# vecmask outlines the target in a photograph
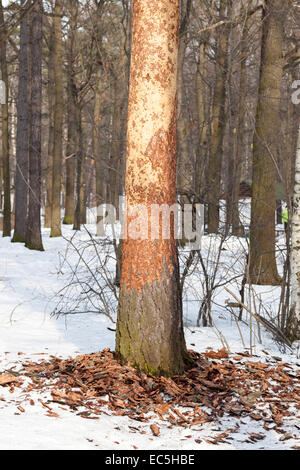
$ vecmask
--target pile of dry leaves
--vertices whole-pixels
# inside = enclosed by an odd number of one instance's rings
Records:
[[[280,428],[284,418],[290,416],[299,416],[300,402],[300,372],[286,363],[267,364],[253,359],[243,353],[230,358],[225,350],[207,352],[202,355],[190,351],[197,366],[181,375],[170,378],[149,376],[134,369],[120,364],[108,348],[98,353],[83,355],[65,360],[56,357],[36,363],[27,361],[23,365],[23,369],[17,374],[12,373],[0,374],[0,385],[22,386],[22,375],[31,378],[30,383],[26,385],[26,393],[35,390],[51,390],[52,399],[42,404],[47,408],[49,416],[58,416],[50,406],[51,402],[67,405],[74,411],[83,406],[86,410],[79,413],[84,418],[95,419],[109,407],[111,413],[118,415],[125,415],[135,420],[145,422],[149,420],[148,412],[155,412],[161,419],[169,421],[173,425],[189,426],[215,420],[225,414],[240,417],[249,416],[255,420],[261,421],[265,429]],[[152,434],[159,435],[159,429],[156,425],[152,425]],[[179,411],[178,408],[183,406],[184,410]]]

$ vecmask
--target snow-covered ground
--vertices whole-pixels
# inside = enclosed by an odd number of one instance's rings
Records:
[[[168,427],[167,423],[159,422],[157,416],[147,423],[137,423],[127,417],[115,416],[108,412],[100,416],[99,420],[85,419],[64,407],[52,406],[58,417],[49,416],[48,410],[39,400],[46,403],[51,394],[34,392],[28,393],[16,387],[12,393],[9,388],[0,386],[0,449],[131,449],[192,449],[197,450],[210,449],[289,449],[300,444],[300,420],[296,417],[288,418],[284,424],[285,434],[291,433],[286,440],[274,430],[265,431],[261,423],[247,417],[243,419],[225,415],[216,422],[200,424],[188,429],[178,426]],[[58,301],[57,292],[66,285],[68,277],[67,267],[61,264],[67,245],[67,239],[74,235],[70,227],[64,227],[64,238],[49,239],[49,230],[43,228],[43,240],[45,252],[35,252],[28,250],[21,244],[12,244],[8,238],[0,238],[0,371],[17,370],[25,360],[35,361],[51,356],[67,358],[78,354],[94,352],[109,348],[114,349],[114,324],[105,316],[93,313],[71,315],[67,317],[54,317],[50,315],[56,307]],[[300,360],[289,350],[278,349],[270,335],[261,328],[262,345],[258,343],[258,325],[248,326],[249,318],[244,314],[245,323],[237,324],[226,307],[227,303],[234,300],[222,286],[216,292],[213,309],[214,328],[195,327],[202,294],[200,269],[187,278],[184,299],[184,316],[187,347],[203,353],[208,347],[216,351],[226,346],[232,354],[252,348],[253,360],[277,362],[279,357],[296,368],[300,366]],[[222,251],[222,276],[234,276],[235,271],[240,272],[238,265],[241,261],[244,241],[235,240]],[[259,288],[257,292],[271,309],[278,301],[279,288]],[[208,441],[218,434],[232,428],[236,429],[225,442],[215,445]],[[215,247],[211,237],[203,237],[203,251],[207,252]],[[150,428],[151,423],[159,424],[160,436],[155,438]],[[264,435],[262,439],[255,442],[248,441],[251,433]],[[76,253],[69,251],[68,263],[77,262]],[[237,280],[233,280],[230,288],[234,294],[238,292]],[[88,236],[84,232],[77,237],[84,240]],[[233,264],[231,253],[235,251],[237,255]],[[94,233],[95,227],[90,225],[89,230]]]

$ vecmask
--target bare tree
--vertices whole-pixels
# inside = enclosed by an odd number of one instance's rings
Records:
[[[263,28],[258,106],[257,110],[253,148],[253,176],[250,235],[250,278],[254,284],[262,284],[275,285],[280,282],[276,264],[275,247],[275,219],[276,187],[278,144],[278,136],[280,128],[280,118],[279,111],[281,92],[281,84],[283,72],[283,29],[285,14],[285,7],[280,0],[268,0],[265,4],[262,27]]]
[[[15,224],[14,229],[13,242],[25,242],[28,205],[28,178],[29,124],[29,105],[28,101],[29,91],[29,42],[30,38],[29,23],[28,15],[26,15],[21,23],[20,32],[19,67],[18,102],[17,138],[16,161],[15,190]],[[22,0],[22,5],[26,4],[26,0]]]
[[[41,117],[42,95],[42,17],[43,13],[42,0],[37,0],[32,11],[32,20],[31,33],[32,39],[31,62],[31,104],[30,102],[31,111],[29,145],[29,189],[28,216],[25,241],[26,247],[35,250],[44,251],[43,247],[41,233]]]
[[[62,160],[63,114],[64,101],[63,88],[63,77],[62,58],[63,54],[62,39],[62,0],[55,0],[54,17],[53,23],[54,31],[54,55],[53,59],[55,86],[55,99],[54,122],[54,141],[53,158],[52,181],[52,195],[51,226],[51,237],[57,237],[61,235],[61,184]]]
[[[9,143],[9,111],[8,98],[9,94],[8,69],[6,53],[7,43],[7,34],[5,21],[4,18],[2,0],[0,2],[0,66],[1,68],[2,80],[5,84],[5,103],[1,105],[2,113],[2,149],[4,192],[3,234],[3,237],[10,237],[11,233],[11,206],[10,175],[10,166]]]

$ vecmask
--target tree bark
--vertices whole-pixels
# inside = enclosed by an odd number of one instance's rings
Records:
[[[280,278],[277,270],[275,248],[275,220],[276,198],[276,168],[279,146],[278,137],[280,130],[280,117],[279,110],[281,94],[281,84],[283,72],[283,23],[286,8],[280,0],[268,0],[264,12],[262,42],[259,95],[253,146],[253,176],[250,233],[250,261],[249,272],[252,283],[264,285],[276,285],[280,283]]]
[[[171,207],[176,201],[176,103],[177,81],[179,0],[160,0],[152,3],[147,0],[136,0],[133,4],[133,28],[127,134],[126,201],[127,224],[133,222],[128,213],[139,204],[143,204],[149,217],[152,204],[165,204]],[[188,358],[183,332],[182,309],[177,248],[173,224],[170,238],[153,240],[151,238],[135,240],[128,231],[122,245],[122,270],[116,340],[116,354],[124,363],[128,362],[138,368],[154,375],[162,374],[166,376],[183,373]],[[143,216],[143,212],[138,212],[138,218]]]
[[[76,121],[78,140],[78,146],[76,154],[76,201],[74,219],[74,224],[73,229],[78,231],[81,229],[82,219],[82,169],[84,160],[83,157],[83,143],[82,120],[82,112],[80,108],[77,108],[76,117]]]
[[[79,136],[79,142],[81,142],[80,146],[81,160],[81,174],[80,197],[80,210],[81,214],[80,216],[81,224],[86,224],[87,216],[86,218],[87,206],[87,190],[88,186],[87,177],[87,156],[85,151],[86,147],[84,139],[84,114],[82,110],[81,115],[81,136]]]
[[[299,128],[298,141],[295,165],[295,181],[294,186],[293,209],[292,223],[291,252],[291,287],[290,285],[291,293],[291,305],[287,325],[287,336],[290,340],[292,342],[300,339],[300,126]]]
[[[44,250],[42,242],[41,229],[41,118],[42,96],[42,19],[43,12],[42,0],[37,0],[32,11],[32,43],[31,66],[31,114],[30,125],[29,148],[29,186],[28,217],[25,244],[28,249],[43,251]]]
[[[77,143],[76,126],[76,121],[75,117],[76,111],[76,96],[77,92],[76,88],[74,67],[75,57],[75,51],[74,49],[76,40],[78,11],[78,4],[72,0],[69,4],[70,18],[70,28],[68,40],[68,63],[67,67],[68,73],[68,101],[67,105],[68,109],[68,139],[66,151],[66,177],[65,200],[65,213],[63,223],[66,224],[74,224],[75,198],[75,159]]]
[[[209,113],[208,106],[209,108],[209,91],[206,83],[205,54],[205,44],[203,41],[199,46],[199,60],[197,64],[197,73],[196,77],[197,91],[197,106],[199,126],[199,149],[197,153],[195,184],[195,193],[198,200],[202,200],[205,193],[206,193],[205,189],[207,185],[206,178],[205,179],[206,174],[209,148],[208,143],[209,121],[208,117]]]
[[[190,194],[192,187],[192,166],[189,155],[188,134],[188,123],[185,115],[184,104],[185,100],[184,85],[184,61],[186,46],[186,38],[185,31],[182,31],[180,37],[179,42],[178,65],[178,103],[177,110],[178,114],[177,119],[177,131],[178,139],[177,143],[178,153],[178,166],[177,185],[178,193],[180,194],[182,203],[188,203],[189,201],[187,195]]]
[[[3,237],[10,237],[11,233],[11,203],[10,196],[11,198],[10,185],[10,168],[9,145],[9,117],[8,100],[9,92],[8,71],[6,53],[7,40],[6,39],[6,28],[4,18],[2,0],[0,0],[0,26],[1,30],[0,39],[0,64],[2,76],[2,80],[5,84],[6,90],[6,98],[5,103],[1,105],[2,113],[2,150],[3,172],[4,199],[3,222]]]
[[[61,185],[62,163],[62,151],[63,129],[63,76],[62,59],[63,55],[62,40],[62,0],[55,0],[54,17],[53,23],[54,27],[54,65],[55,87],[55,99],[54,122],[54,139],[53,162],[52,187],[52,196],[51,227],[51,237],[57,237],[61,236]]]
[[[228,46],[230,30],[230,26],[226,25],[220,27],[220,34],[217,51],[217,73],[215,91],[213,105],[213,115],[211,129],[211,148],[208,167],[208,229],[209,233],[217,233],[219,226],[219,203],[221,174],[222,160],[223,138],[225,126],[225,108],[226,86],[228,63]],[[224,20],[229,14],[226,15],[226,8],[229,8],[230,3],[226,0],[221,0],[220,9],[220,21]]]
[[[119,67],[114,72],[113,80],[114,98],[113,125],[109,174],[109,202],[115,206],[118,214],[119,202],[119,198],[122,194],[122,177],[123,163],[125,156],[126,117],[128,93],[128,73],[128,61],[124,51],[124,56],[119,62]]]
[[[101,98],[100,85],[99,83],[101,78],[100,67],[97,73],[97,82],[95,88],[94,100],[93,121],[93,139],[92,143],[93,153],[93,157],[95,162],[96,176],[96,198],[97,206],[105,202],[106,186],[104,177],[104,173],[103,156],[100,150],[100,133],[101,111]]]
[[[51,228],[52,197],[53,164],[54,136],[54,117],[55,99],[54,66],[53,59],[54,37],[53,26],[50,31],[49,46],[48,71],[48,84],[47,88],[48,100],[48,110],[49,118],[48,125],[49,129],[48,140],[47,168],[46,181],[46,200],[45,213],[44,228]]]
[[[237,149],[235,155],[233,172],[232,203],[232,232],[234,236],[242,236],[242,228],[240,223],[239,210],[239,198],[242,168],[244,144],[245,111],[246,89],[246,60],[247,56],[245,51],[246,45],[245,43],[246,39],[246,29],[245,27],[241,44],[241,68],[240,72],[239,95],[238,123],[237,134]]]
[[[16,164],[15,187],[15,216],[14,233],[12,242],[25,242],[28,206],[28,170],[29,148],[29,108],[28,104],[29,88],[29,47],[30,41],[29,20],[27,14],[21,23],[20,30],[19,72],[18,97],[17,120]],[[22,0],[23,6],[27,0]]]

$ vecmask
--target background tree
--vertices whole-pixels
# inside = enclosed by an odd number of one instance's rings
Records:
[[[26,15],[21,23],[20,30],[19,68],[18,94],[17,121],[16,163],[15,184],[15,218],[13,242],[25,242],[28,206],[28,175],[29,143],[29,116],[30,110],[28,101],[29,95],[29,75],[30,33],[28,14]],[[26,2],[26,0],[22,0],[22,7]]]
[[[42,21],[43,11],[42,0],[37,0],[32,11],[32,16],[31,35],[32,39],[31,58],[31,98],[30,105],[31,113],[29,143],[29,187],[28,210],[28,217],[25,242],[26,247],[35,250],[43,251],[43,247],[41,233],[41,118],[42,96]]]
[[[1,105],[2,115],[2,151],[3,173],[4,200],[3,223],[3,237],[10,237],[11,233],[11,207],[10,174],[9,136],[9,106],[8,102],[9,96],[9,82],[8,77],[7,54],[7,39],[6,34],[7,34],[5,21],[4,17],[2,0],[0,0],[0,7],[0,64],[2,80],[5,84],[5,103]]]
[[[278,155],[278,137],[280,129],[280,119],[279,110],[281,94],[281,84],[283,73],[283,43],[285,8],[280,0],[268,0],[265,4],[262,27],[262,38],[259,95],[253,146],[253,175],[250,238],[250,276],[253,283],[260,284],[277,285],[280,281],[276,265],[275,246],[275,220],[277,167]]]
[[[287,326],[287,334],[290,340],[293,341],[300,340],[300,265],[300,258],[299,254],[300,244],[300,235],[299,231],[300,225],[300,127],[299,129],[295,167],[295,180],[294,191],[293,206],[292,229],[292,239],[291,262],[291,306]]]
[[[211,145],[208,169],[208,197],[209,201],[208,208],[208,232],[217,234],[219,226],[219,203],[221,176],[223,143],[225,126],[225,98],[228,68],[228,47],[230,30],[229,25],[225,24],[219,27],[219,33],[217,37],[216,52],[216,82],[213,103],[213,113],[211,127]],[[231,12],[230,13],[231,2],[226,0],[221,0],[220,6],[219,21],[225,21],[226,18],[230,18]]]
[[[53,25],[54,31],[53,61],[55,88],[54,128],[53,160],[52,175],[52,186],[51,229],[51,237],[56,237],[61,236],[61,187],[62,165],[63,139],[63,109],[64,111],[63,74],[62,62],[63,56],[62,33],[62,0],[55,0]]]
[[[67,110],[68,130],[66,152],[66,174],[65,207],[64,224],[74,224],[75,198],[75,166],[77,146],[76,112],[76,89],[74,63],[76,59],[75,50],[76,46],[75,42],[77,37],[77,32],[78,12],[79,6],[77,2],[69,1],[68,4],[68,11],[70,18],[69,25],[67,51],[68,49],[67,60]]]

